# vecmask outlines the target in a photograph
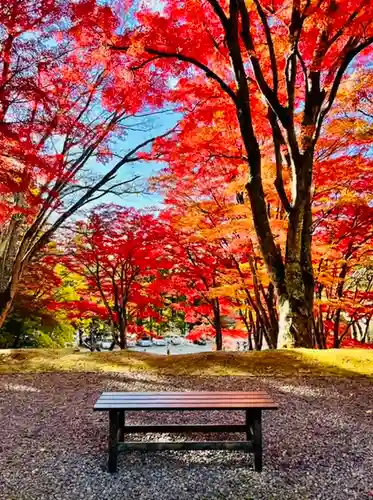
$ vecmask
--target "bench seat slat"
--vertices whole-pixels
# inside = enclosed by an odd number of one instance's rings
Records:
[[[103,393],[97,401],[94,407],[95,410],[103,410],[118,409],[131,410],[147,409],[151,410],[170,409],[243,409],[253,408],[272,409],[276,409],[277,406],[268,394],[263,391],[258,392],[177,392],[167,393],[151,392],[147,393],[119,392],[112,393],[108,392]]]
[[[248,397],[233,397],[231,398],[227,396],[214,396],[204,398],[198,397],[189,396],[185,397],[184,396],[174,397],[161,396],[157,397],[141,397],[137,398],[122,396],[111,397],[107,396],[99,399],[105,401],[122,401],[122,400],[134,402],[148,401],[152,402],[153,401],[241,401],[264,400],[272,400],[269,396],[259,395],[254,396]]]
[[[277,409],[277,405],[274,403],[257,401],[259,402],[214,402],[210,403],[202,402],[198,403],[194,402],[184,403],[181,402],[177,403],[123,403],[119,402],[96,404],[94,408],[96,411],[103,410],[117,409],[130,410],[180,410],[198,410],[231,409],[248,409],[252,408],[267,409]]]
[[[264,391],[242,392],[174,392],[127,392],[103,392],[100,397],[122,397],[122,396],[134,398],[169,397],[199,397],[203,398],[210,397],[227,397],[231,398],[238,397],[251,397],[264,396],[269,397],[268,393]]]
[[[225,396],[221,397],[217,396],[213,396],[204,398],[195,397],[191,396],[185,397],[181,396],[177,397],[172,397],[170,398],[166,396],[152,397],[134,398],[123,396],[119,397],[108,397],[100,398],[99,400],[104,402],[111,401],[126,401],[134,403],[146,401],[150,402],[161,401],[167,401],[172,402],[179,401],[183,401],[187,402],[192,401],[200,402],[221,401],[254,401],[258,400],[271,401],[273,400],[268,396],[264,396],[258,395],[257,396],[247,397],[236,397],[232,398]]]
[[[103,400],[98,401],[96,404],[101,405],[110,404],[127,405],[152,405],[154,404],[159,405],[161,404],[168,405],[166,404],[175,405],[179,404],[188,406],[190,404],[194,405],[195,404],[211,405],[218,404],[216,405],[226,404],[231,405],[229,404],[247,405],[260,403],[267,404],[271,404],[274,402],[269,399],[252,399],[248,400],[244,399],[238,400],[221,399],[199,400],[195,400],[191,399],[187,400],[183,399],[176,399],[171,401],[164,399],[155,399],[151,401],[145,399],[136,401],[123,399]]]
[[[191,405],[196,406],[200,405],[212,408],[215,405],[220,406],[224,405],[231,406],[245,406],[249,407],[253,405],[263,404],[263,406],[275,404],[272,400],[268,399],[246,400],[220,400],[218,399],[205,401],[191,400],[172,400],[174,401],[160,399],[152,401],[146,400],[130,401],[132,400],[111,400],[102,400],[97,402],[95,406],[103,406],[107,405],[136,407],[137,406],[161,406],[159,405],[168,406],[179,406],[187,408]]]

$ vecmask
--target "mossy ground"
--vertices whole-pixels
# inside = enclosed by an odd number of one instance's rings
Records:
[[[373,350],[354,349],[328,350],[316,350],[302,349],[238,353],[216,352],[182,355],[165,356],[129,351],[102,352],[98,353],[82,352],[75,352],[71,349],[21,349],[17,350],[0,350],[0,373],[48,372],[149,372],[166,375],[189,376],[225,376],[229,375],[250,376],[283,376],[287,377],[302,376],[358,376],[373,377]]]

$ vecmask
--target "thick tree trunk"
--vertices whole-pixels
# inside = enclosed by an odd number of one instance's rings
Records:
[[[299,157],[298,162],[294,164],[293,175],[293,204],[289,213],[285,261],[285,292],[279,295],[280,322],[279,347],[314,347],[313,324],[313,311],[314,281],[312,263],[312,205],[311,196],[313,153],[311,148],[307,154]]]
[[[216,337],[216,349],[217,351],[221,351],[223,347],[222,330],[221,322],[220,307],[219,301],[218,299],[214,299],[213,305],[214,317],[214,325]]]
[[[278,345],[280,348],[289,347],[303,347],[310,348],[314,347],[313,332],[313,285],[304,281],[302,277],[290,271],[290,276],[287,280],[287,295],[279,297],[279,334]]]
[[[119,345],[121,349],[127,349],[128,345],[127,344],[127,330],[126,325],[122,324],[120,324],[119,333]]]
[[[279,348],[299,347],[314,348],[313,329],[313,301],[309,296],[310,290],[304,291],[305,284],[301,281],[296,280],[289,282],[288,294],[279,297],[279,331],[278,344]]]
[[[20,281],[24,270],[27,266],[29,261],[28,259],[23,259],[23,249],[27,244],[24,237],[24,241],[22,243],[17,255],[14,261],[12,270],[10,278],[8,283],[6,287],[0,294],[0,328],[3,326],[6,319],[10,311],[11,311],[18,287]]]
[[[310,195],[311,184],[309,179],[302,181],[303,185],[298,191],[297,197],[298,201],[292,209],[289,215],[289,223],[287,239],[285,263],[283,263],[279,248],[271,246],[270,236],[268,246],[266,237],[270,230],[263,224],[264,214],[256,214],[258,206],[263,205],[264,194],[261,193],[258,185],[254,186],[252,181],[247,187],[253,211],[255,228],[259,237],[262,252],[270,277],[275,285],[278,298],[279,314],[278,347],[313,347],[313,296],[314,290],[312,264],[312,236],[311,231],[312,219]]]
[[[11,311],[15,295],[15,289],[12,293],[12,288],[9,284],[8,287],[3,291],[5,292],[0,293],[0,328],[3,326],[6,319],[10,311]]]
[[[299,347],[305,347],[310,348],[314,347],[313,336],[312,334],[313,328],[312,305],[307,303],[303,298],[296,293],[296,296],[289,299],[289,297],[280,297],[279,304],[280,315],[279,326],[279,337],[278,344],[280,348]]]
[[[272,278],[275,284],[278,298],[279,317],[278,332],[278,347],[313,347],[313,305],[314,283],[312,265],[312,236],[311,231],[312,219],[310,195],[310,184],[298,205],[296,203],[289,215],[289,222],[287,238],[285,263],[283,267],[284,275],[280,271],[276,273],[272,272]]]

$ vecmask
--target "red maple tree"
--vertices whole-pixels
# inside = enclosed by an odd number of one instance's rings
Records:
[[[370,47],[373,41],[372,4],[361,0],[349,2],[334,0],[317,1],[283,0],[277,2],[233,0],[189,1],[187,9],[175,0],[168,0],[161,11],[141,9],[136,16],[141,29],[130,29],[123,34],[104,40],[113,50],[112,58],[125,68],[138,69],[140,77],[147,81],[157,74],[159,101],[173,101],[184,114],[191,115],[197,107],[196,125],[204,110],[203,102],[215,102],[217,112],[223,109],[227,117],[227,126],[235,130],[240,142],[239,151],[244,150],[248,174],[246,188],[260,249],[270,277],[276,288],[279,304],[280,345],[294,344],[309,347],[314,346],[313,327],[313,303],[314,281],[312,262],[312,178],[317,143],[324,123],[335,102],[340,85],[347,70],[354,71],[371,53]],[[270,143],[276,168],[275,188],[287,217],[285,252],[278,246],[269,219],[262,175],[263,157],[262,142]],[[283,169],[289,169],[293,188],[289,198],[284,182]],[[213,127],[214,115],[203,116]],[[154,90],[148,101],[154,103]],[[177,83],[170,88],[170,77]]]
[[[154,216],[131,209],[113,205],[102,205],[94,210],[87,220],[77,222],[73,228],[73,238],[68,238],[62,259],[68,269],[85,278],[89,289],[88,296],[98,298],[98,305],[104,307],[108,318],[120,336],[116,340],[122,349],[127,347],[127,332],[137,326],[138,320],[151,317],[161,319],[156,309],[162,306],[162,299],[159,288],[156,284],[157,279],[162,277],[162,272],[170,267],[170,261],[164,257],[163,243],[163,230]],[[84,307],[91,308],[88,301]],[[75,303],[73,307],[80,306]],[[93,307],[97,307],[92,301]]]
[[[118,25],[114,15],[108,16],[108,8],[96,6],[94,15],[88,11],[86,2],[75,2],[47,0],[21,1],[9,2],[1,12],[0,79],[0,142],[2,152],[0,156],[0,327],[11,309],[23,273],[54,234],[70,217],[85,205],[108,193],[121,194],[133,190],[132,183],[137,177],[129,175],[127,180],[117,180],[117,173],[123,166],[138,160],[137,152],[152,142],[151,138],[129,147],[124,143],[128,131],[141,107],[141,103],[133,97],[131,82],[127,80],[113,95],[113,68],[110,62],[102,63],[89,49],[76,44],[72,33],[79,31],[80,16],[102,23],[112,32]],[[102,163],[101,174],[89,171],[94,162]]]

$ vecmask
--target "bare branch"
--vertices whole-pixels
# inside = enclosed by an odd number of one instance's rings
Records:
[[[275,157],[276,167],[276,178],[274,183],[283,207],[286,212],[290,213],[292,207],[288,199],[284,186],[282,171],[283,166],[281,150],[281,146],[285,144],[285,142],[278,124],[276,116],[271,108],[268,108],[268,117],[271,124],[273,140],[274,142]]]
[[[275,51],[270,29],[268,24],[267,17],[261,5],[259,0],[254,0],[257,10],[262,22],[265,33],[270,56],[271,67],[273,79],[273,90],[277,95],[278,85],[278,73],[276,57]]]
[[[314,142],[316,142],[320,134],[322,125],[325,117],[330,110],[335,100],[340,84],[345,72],[352,61],[356,55],[373,43],[373,35],[362,42],[363,43],[358,44],[356,39],[351,37],[348,41],[345,46],[344,55],[342,58],[342,60],[333,82],[326,105],[322,110],[319,117],[316,130]]]
[[[289,117],[285,108],[281,105],[275,92],[269,86],[264,77],[264,75],[257,56],[255,50],[253,39],[251,34],[251,30],[249,14],[244,0],[237,0],[241,16],[242,26],[242,31],[241,35],[254,71],[255,78],[260,90],[274,111],[285,128],[289,126]]]
[[[138,158],[134,156],[137,152],[153,142],[157,139],[167,137],[177,128],[175,127],[161,135],[153,137],[142,142],[132,149],[103,176],[101,180],[94,184],[78,201],[62,214],[28,251],[24,258],[25,262],[28,259],[47,243],[54,232],[72,215],[86,204],[91,201],[92,196],[108,182],[113,179],[121,167],[126,164],[131,162],[138,161]]]
[[[227,29],[228,27],[229,22],[227,17],[225,13],[218,0],[208,0],[209,3],[212,7],[214,11],[219,18],[224,28]]]

